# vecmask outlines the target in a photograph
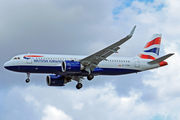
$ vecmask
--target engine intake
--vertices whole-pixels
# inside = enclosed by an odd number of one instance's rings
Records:
[[[82,72],[80,71],[84,69],[84,66],[78,61],[64,61],[63,60],[62,65],[61,67],[63,72],[74,72],[72,73],[77,72]]]
[[[65,80],[63,76],[57,75],[58,76],[54,75],[50,75],[46,77],[46,81],[49,87],[50,86],[64,86],[65,82],[64,80]]]

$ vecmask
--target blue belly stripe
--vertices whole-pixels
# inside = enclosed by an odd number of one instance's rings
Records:
[[[23,72],[28,73],[26,72],[35,73],[49,73],[47,74],[54,73],[62,73],[64,74],[61,69],[61,66],[7,66],[6,69],[17,72]],[[96,68],[93,72],[93,74],[102,75],[119,75],[133,73],[140,72],[139,70],[127,69],[110,68]],[[88,72],[84,71],[83,70],[82,72],[75,75],[79,75],[83,75],[83,76],[88,74]]]

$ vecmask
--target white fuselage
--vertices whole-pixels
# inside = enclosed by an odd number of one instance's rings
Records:
[[[69,61],[73,60],[75,61],[79,61],[87,56],[73,55],[59,55],[39,54],[24,54],[22,55],[18,55],[14,57],[9,61],[4,64],[4,67],[7,69],[18,72],[33,73],[49,73],[62,75],[67,76],[77,76],[75,75],[81,76],[85,76],[89,73],[85,71],[83,71],[76,73],[71,74],[63,72],[61,66],[63,61],[69,60]],[[106,60],[101,61],[95,69],[94,68],[93,74],[96,75],[118,75],[131,73],[135,73],[146,70],[155,68],[160,67],[159,64],[151,65],[150,65],[147,63],[152,60],[147,59],[141,59],[137,56],[138,57],[108,57],[108,59]]]

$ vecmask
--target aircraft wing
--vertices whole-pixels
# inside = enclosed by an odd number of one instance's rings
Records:
[[[130,33],[130,34],[126,36],[126,37],[111,45],[91,55],[79,61],[85,66],[85,70],[89,72],[89,73],[94,70],[99,63],[100,62],[103,60],[106,60],[107,57],[114,53],[118,53],[117,52],[120,48],[119,46],[125,42],[132,37],[133,34],[136,27],[135,25],[134,27]]]

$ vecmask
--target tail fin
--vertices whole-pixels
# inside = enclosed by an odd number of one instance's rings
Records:
[[[154,34],[146,45],[143,49],[142,52],[141,52],[137,55],[142,59],[150,59],[155,60],[159,55],[160,46],[161,42],[161,34]]]

